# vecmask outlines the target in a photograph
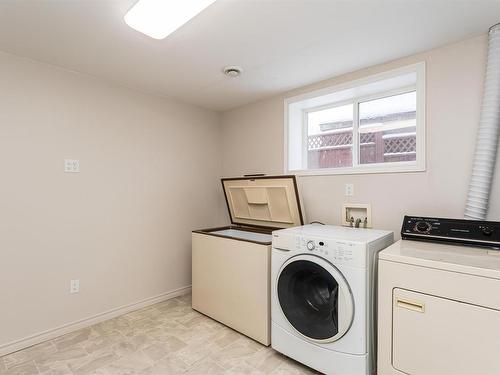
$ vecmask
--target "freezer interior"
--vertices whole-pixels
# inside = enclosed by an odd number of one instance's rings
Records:
[[[272,240],[272,235],[270,234],[254,232],[235,229],[228,228],[230,229],[226,229],[218,230],[210,232],[211,234],[215,234],[236,239],[240,239],[253,241],[266,243],[270,243]]]

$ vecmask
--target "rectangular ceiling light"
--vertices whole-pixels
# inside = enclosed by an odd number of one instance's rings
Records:
[[[163,39],[186,23],[217,0],[139,0],[127,13],[124,18],[126,23],[132,28],[144,34],[156,39]]]

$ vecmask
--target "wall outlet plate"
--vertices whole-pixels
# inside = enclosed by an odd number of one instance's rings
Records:
[[[341,221],[343,226],[351,226],[351,218],[353,218],[354,222],[352,225],[354,228],[356,220],[360,219],[361,221],[359,228],[372,228],[372,219],[371,204],[356,204],[344,204],[342,208]],[[366,218],[366,227],[364,223]]]
[[[64,172],[67,173],[79,173],[80,171],[80,169],[79,160],[71,159],[65,159],[64,162]]]
[[[345,196],[354,196],[354,184],[345,184]]]
[[[70,293],[72,294],[79,293],[80,285],[80,280],[76,279],[70,281]]]

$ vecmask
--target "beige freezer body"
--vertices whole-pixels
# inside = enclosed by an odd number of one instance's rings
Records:
[[[265,345],[270,345],[270,304],[271,230],[303,225],[296,181],[294,176],[263,176],[253,177],[223,179],[222,183],[232,225],[227,227],[200,230],[192,232],[192,304],[194,309],[209,316]]]
[[[270,260],[271,244],[260,244],[228,238],[208,235],[200,233],[192,233],[192,260],[193,281],[192,300],[193,308],[256,340],[265,345],[270,345]]]

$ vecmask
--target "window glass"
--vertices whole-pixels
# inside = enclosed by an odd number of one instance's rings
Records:
[[[315,111],[307,112],[307,169],[350,167],[352,166],[353,128],[353,103],[341,106]]]
[[[285,170],[289,172],[310,175],[368,173],[381,173],[425,171],[425,66],[423,62],[372,76],[302,94],[295,97],[285,99]]]
[[[359,140],[360,144],[359,157],[359,164],[365,164],[410,161],[416,161],[416,92],[412,91],[404,94],[395,95],[359,103]]]

